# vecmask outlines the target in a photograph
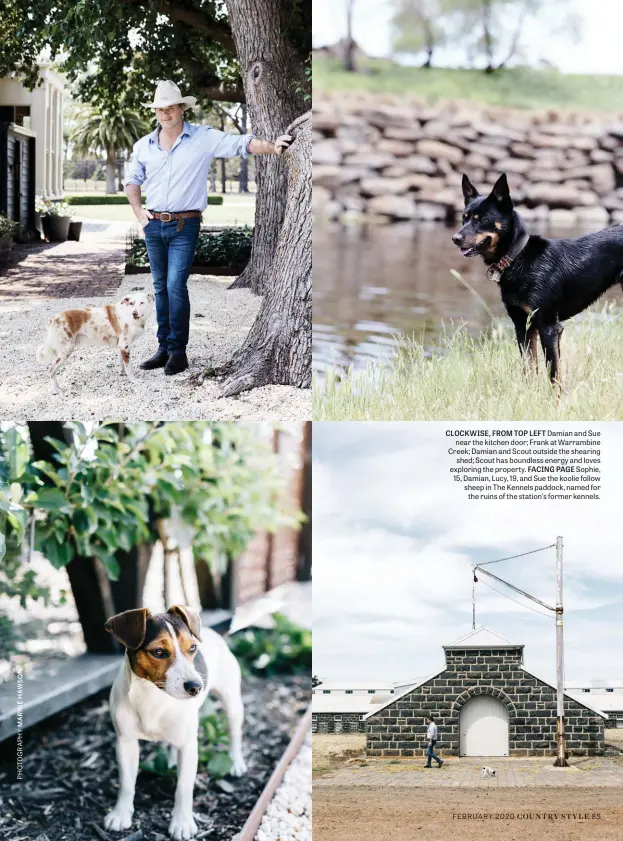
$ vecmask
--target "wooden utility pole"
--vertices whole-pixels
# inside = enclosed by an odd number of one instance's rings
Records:
[[[477,571],[503,584],[518,593],[544,607],[555,614],[556,628],[556,660],[557,682],[557,720],[556,731],[557,755],[553,766],[560,767],[567,767],[564,707],[564,657],[563,634],[563,538],[559,535],[556,540],[557,588],[555,608],[548,604],[487,571],[483,567],[495,561],[473,566],[472,570],[474,583],[472,592],[473,612],[473,628],[475,628],[475,594],[474,585],[478,580],[476,575]],[[553,548],[553,545],[544,548]]]
[[[566,758],[566,744],[564,710],[564,657],[563,634],[563,538],[558,535],[556,543],[557,581],[557,592],[555,613],[556,617],[556,646],[557,668],[557,756],[554,766],[559,767],[564,767],[568,765]]]

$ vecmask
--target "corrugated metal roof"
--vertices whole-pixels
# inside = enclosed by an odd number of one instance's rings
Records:
[[[384,681],[375,681],[371,680],[365,681],[354,681],[342,680],[340,681],[326,681],[314,688],[317,690],[343,691],[347,690],[370,690],[390,692],[394,685],[392,682]]]
[[[336,694],[327,695],[317,694],[312,696],[312,713],[353,713],[366,714],[382,707],[395,696],[385,695],[349,695],[336,693]]]
[[[623,694],[605,693],[589,693],[585,694],[577,691],[573,691],[564,693],[586,707],[587,701],[591,708],[596,708],[603,713],[619,712],[623,713]]]
[[[573,690],[587,688],[598,690],[608,688],[623,689],[623,680],[589,679],[591,680],[579,681],[570,681],[565,684],[565,689]]]

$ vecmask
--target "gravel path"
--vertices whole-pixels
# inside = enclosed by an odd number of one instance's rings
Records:
[[[213,379],[198,383],[198,376],[210,366],[224,364],[244,341],[262,300],[246,290],[226,291],[231,279],[192,275],[189,280],[192,313],[188,352],[191,369],[183,374],[165,378],[162,370],[147,372],[137,370],[138,384],[134,385],[119,373],[118,352],[101,347],[80,346],[72,355],[58,377],[63,394],[53,397],[46,369],[36,362],[35,350],[42,340],[48,318],[61,310],[89,305],[98,306],[120,300],[132,290],[151,288],[151,275],[125,276],[120,288],[111,296],[97,298],[15,299],[0,300],[0,342],[4,350],[0,360],[0,418],[20,421],[61,418],[133,420],[144,419],[303,420],[311,418],[311,391],[285,386],[265,386],[232,398],[221,398],[218,384]],[[132,347],[135,365],[156,350],[155,320]]]
[[[290,764],[275,794],[264,815],[256,836],[256,841],[312,841],[312,779],[311,775],[312,757],[312,744],[311,731],[309,731],[297,755]]]

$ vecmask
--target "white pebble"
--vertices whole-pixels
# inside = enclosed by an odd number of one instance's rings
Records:
[[[312,841],[312,748],[311,731],[309,731],[297,755],[290,764],[266,811],[256,835],[256,841]]]

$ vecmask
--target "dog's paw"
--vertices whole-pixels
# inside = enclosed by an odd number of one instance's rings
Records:
[[[241,755],[236,757],[232,756],[231,758],[233,763],[232,767],[230,771],[230,775],[238,777],[243,775],[247,771],[247,767],[245,761]]]
[[[113,810],[107,814],[104,821],[104,825],[106,829],[117,831],[125,830],[130,828],[132,823],[133,807],[117,804]]]
[[[172,818],[169,827],[169,833],[175,841],[186,841],[194,836],[197,832],[197,825],[192,815],[192,812],[178,812],[174,810],[172,814]]]

